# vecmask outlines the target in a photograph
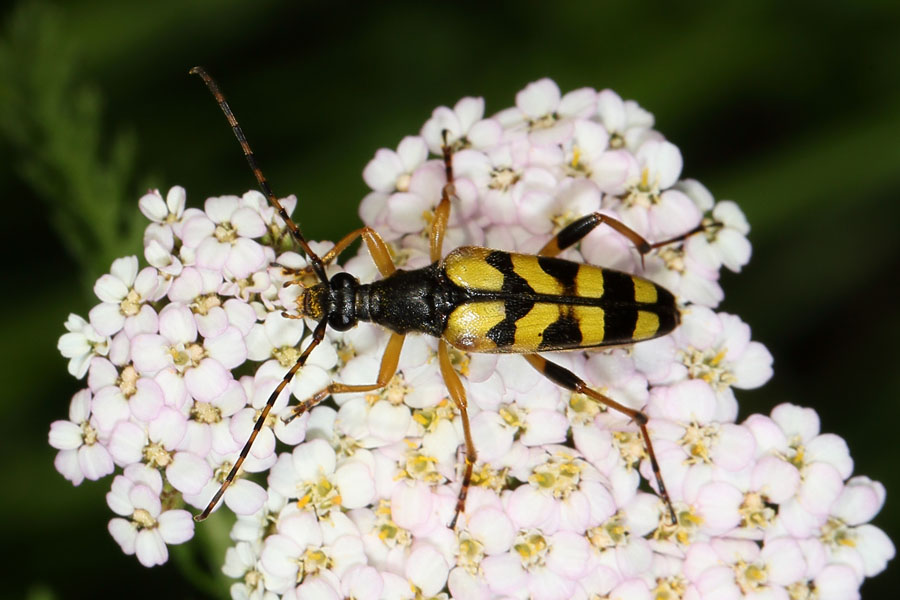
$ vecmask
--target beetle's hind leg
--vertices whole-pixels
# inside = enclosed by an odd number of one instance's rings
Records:
[[[627,416],[639,427],[660,494],[668,509],[672,523],[676,523],[676,513],[664,483],[661,472],[649,434],[647,427],[648,418],[643,412],[627,407],[592,389],[583,380],[567,369],[536,354],[525,354],[524,358],[538,371],[556,384],[573,392],[584,394],[613,409]]]
[[[702,223],[696,227],[680,235],[664,240],[652,243],[622,222],[598,211],[578,219],[566,226],[550,239],[538,253],[542,256],[553,257],[580,241],[602,223],[607,225],[632,242],[640,254],[642,263],[645,255],[654,249],[684,240],[693,235],[706,230],[706,226]]]

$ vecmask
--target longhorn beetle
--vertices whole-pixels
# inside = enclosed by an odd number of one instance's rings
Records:
[[[477,456],[471,435],[465,390],[450,360],[449,347],[471,352],[520,354],[543,375],[565,389],[588,396],[630,418],[639,427],[658,487],[674,524],[676,518],[647,429],[647,416],[594,390],[572,372],[538,354],[542,351],[574,350],[634,343],[669,334],[678,326],[681,317],[673,295],[664,288],[636,275],[555,258],[603,223],[632,242],[642,258],[653,249],[682,240],[705,229],[703,224],[675,238],[651,243],[623,223],[600,213],[587,214],[562,229],[534,256],[478,247],[458,247],[442,258],[442,245],[454,193],[453,153],[445,137],[442,152],[446,178],[430,229],[430,266],[408,271],[395,268],[386,242],[367,225],[348,234],[321,258],[315,253],[270,188],[233,113],[215,81],[201,66],[189,70],[204,81],[230,124],[259,185],[307,257],[310,265],[288,284],[301,285],[299,275],[313,273],[320,282],[303,290],[297,301],[298,318],[307,317],[317,322],[311,341],[273,391],[230,472],[204,510],[194,518],[199,522],[208,516],[237,475],[276,400],[325,335],[326,327],[345,332],[361,321],[375,322],[391,331],[375,383],[349,384],[334,382],[296,406],[288,420],[301,415],[332,394],[373,391],[385,387],[395,375],[406,333],[417,332],[437,337],[440,370],[450,396],[460,414],[465,442],[465,470],[450,528],[463,510]],[[362,238],[382,278],[366,285],[345,271],[328,278],[324,267],[358,238]]]

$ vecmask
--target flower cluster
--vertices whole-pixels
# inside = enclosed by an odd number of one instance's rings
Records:
[[[734,390],[759,387],[772,376],[771,355],[739,317],[714,310],[724,296],[718,280],[722,267],[738,272],[749,259],[748,224],[733,201],[717,201],[700,182],[681,178],[681,152],[653,128],[653,115],[609,90],[580,89],[564,95],[546,78],[519,92],[515,107],[485,118],[483,99],[470,98],[436,109],[419,134],[378,152],[362,173],[371,190],[360,206],[361,219],[383,236],[400,268],[428,265],[430,224],[446,180],[440,154],[445,139],[452,149],[456,188],[443,251],[470,244],[535,254],[555,233],[577,218],[596,211],[616,218],[650,241],[670,239],[704,224],[701,232],[640,257],[629,240],[610,228],[598,227],[561,257],[643,275],[676,294],[683,324],[669,336],[627,347],[560,354],[553,358],[619,404],[646,412],[661,471],[676,511],[676,523],[651,487],[656,485],[638,429],[627,418],[590,398],[555,386],[518,356],[452,354],[467,394],[472,434],[479,456],[463,516],[449,529],[461,480],[463,428],[436,364],[436,339],[408,336],[395,377],[381,391],[336,395],[295,420],[290,409],[336,379],[350,383],[375,382],[387,338],[383,329],[364,323],[343,334],[330,331],[279,399],[223,503],[237,515],[223,571],[232,579],[233,598],[656,598],[853,598],[863,580],[883,570],[895,549],[882,531],[868,523],[884,504],[884,486],[853,473],[852,458],[840,437],[820,433],[816,412],[789,404],[739,422]],[[167,561],[167,546],[191,539],[194,525],[184,507],[203,508],[226,475],[272,391],[303,350],[310,324],[293,318],[297,286],[283,287],[307,262],[291,248],[285,225],[260,193],[207,199],[203,210],[185,208],[185,190],[173,187],[164,198],[154,190],[139,200],[150,222],[144,237],[146,268],[134,256],[117,260],[94,288],[100,301],[86,319],[71,315],[58,345],[72,374],[88,383],[72,400],[68,420],[51,424],[57,469],[74,484],[112,474],[110,533],[125,551],[147,566]],[[339,266],[366,282],[378,276],[366,250]]]

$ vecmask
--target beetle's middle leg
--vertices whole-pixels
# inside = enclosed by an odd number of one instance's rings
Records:
[[[440,369],[447,388],[450,395],[460,413],[466,446],[465,463],[465,470],[453,518],[449,524],[450,529],[454,528],[460,513],[464,511],[467,494],[471,483],[473,468],[477,459],[477,453],[471,436],[470,425],[467,413],[467,402],[465,390],[456,372],[451,363],[448,351],[449,344],[446,340],[440,339],[438,352]]]

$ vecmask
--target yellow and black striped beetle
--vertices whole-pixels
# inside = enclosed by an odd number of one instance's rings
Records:
[[[238,123],[216,83],[201,66],[189,71],[202,78],[224,113],[261,188],[309,260],[309,267],[287,283],[299,285],[302,277],[313,273],[320,283],[304,288],[297,301],[297,318],[309,318],[318,322],[308,346],[272,392],[236,462],[208,505],[195,519],[199,522],[208,516],[238,473],[277,398],[325,336],[327,326],[344,332],[362,321],[377,323],[391,331],[376,381],[370,384],[332,383],[295,407],[290,418],[303,414],[332,394],[375,391],[386,386],[395,375],[405,335],[412,332],[438,337],[439,367],[451,398],[460,413],[466,446],[464,476],[450,527],[454,527],[463,509],[477,456],[470,430],[465,391],[450,360],[449,347],[471,352],[521,354],[538,371],[561,387],[590,397],[632,419],[640,429],[660,493],[674,522],[675,512],[665,486],[646,426],[648,419],[644,413],[625,406],[590,388],[584,381],[569,370],[541,356],[537,352],[582,349],[629,344],[667,335],[677,327],[681,317],[673,295],[662,287],[639,276],[557,258],[558,254],[580,241],[595,228],[604,223],[631,241],[642,257],[651,250],[684,239],[705,229],[702,225],[672,239],[651,243],[621,222],[596,212],[574,221],[556,234],[535,256],[479,247],[458,247],[442,258],[442,245],[454,192],[452,151],[444,138],[443,153],[446,179],[430,230],[430,266],[408,271],[395,268],[387,245],[376,231],[364,226],[345,236],[321,258],[310,247],[269,186]],[[324,268],[359,237],[365,243],[382,279],[364,285],[345,271],[328,278]]]

